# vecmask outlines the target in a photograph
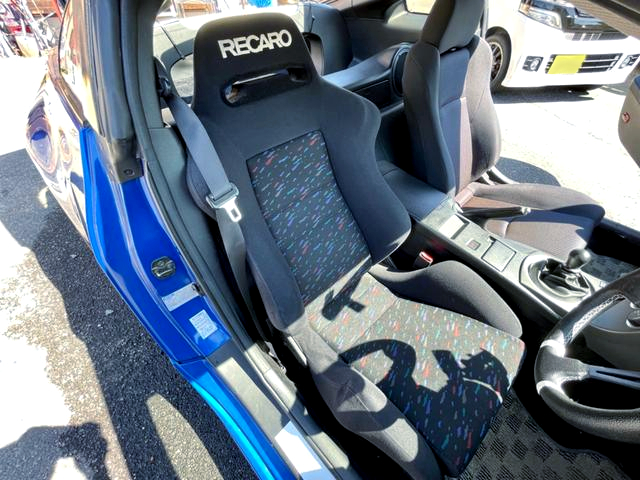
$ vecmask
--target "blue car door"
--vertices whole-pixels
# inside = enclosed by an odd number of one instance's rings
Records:
[[[50,190],[80,233],[86,238],[86,217],[83,178],[84,178],[80,148],[80,131],[85,123],[82,100],[87,95],[84,86],[85,80],[79,67],[80,51],[74,36],[75,24],[79,17],[73,13],[73,5],[69,5],[64,16],[58,48],[52,50],[48,57],[47,74],[38,93],[35,105],[29,115],[27,129],[27,147],[31,156]]]

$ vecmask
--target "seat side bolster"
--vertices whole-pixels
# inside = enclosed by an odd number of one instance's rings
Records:
[[[407,211],[381,175],[375,159],[375,139],[380,123],[380,113],[375,104],[323,81],[324,88],[318,91],[322,96],[323,111],[321,128],[327,139],[327,149],[337,184],[367,243],[374,264],[383,260],[400,246],[410,233],[411,222]],[[345,135],[344,124],[353,125],[353,130],[350,135]],[[355,139],[361,144],[354,147]]]
[[[294,337],[307,354],[310,369],[316,385],[322,397],[335,417],[342,426],[368,440],[395,461],[414,479],[432,480],[442,478],[442,474],[434,453],[422,437],[402,413],[379,388],[361,374],[349,366],[312,329],[306,328]]]
[[[522,327],[518,319],[511,309],[497,293],[478,275],[463,264],[452,261],[446,261],[424,269],[407,272],[396,271],[381,265],[376,265],[369,271],[373,276],[388,288],[400,296],[415,301],[429,305],[433,305],[462,314],[510,334],[515,337],[520,337],[522,333]]]
[[[469,47],[471,54],[465,81],[464,92],[467,102],[472,140],[472,163],[470,180],[474,181],[481,177],[485,172],[495,166],[500,157],[501,147],[501,132],[497,114],[490,89],[490,77],[492,58],[490,47],[485,40],[475,36]]]
[[[436,48],[428,44],[418,43],[412,47],[407,57],[403,79],[404,103],[412,147],[413,173],[419,178],[443,192],[452,193],[456,191],[456,177],[440,121],[439,86],[440,54]]]

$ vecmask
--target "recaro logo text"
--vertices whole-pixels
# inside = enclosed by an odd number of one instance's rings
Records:
[[[273,32],[257,35],[253,34],[248,36],[236,37],[232,39],[223,39],[218,41],[219,46],[223,60],[228,58],[228,54],[235,56],[239,56],[254,53],[259,53],[266,49],[283,48],[289,47],[292,43],[292,36],[288,30],[284,29],[279,32]]]

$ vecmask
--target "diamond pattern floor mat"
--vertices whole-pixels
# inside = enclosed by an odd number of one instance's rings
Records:
[[[549,437],[539,426],[527,411],[514,393],[510,393],[506,398],[502,408],[492,424],[491,428],[468,467],[458,479],[461,480],[629,480],[628,476],[609,459],[598,453],[586,450],[573,450],[562,447]]]
[[[596,254],[591,251],[593,258],[589,263],[583,267],[583,271],[593,276],[609,283],[636,269],[637,267],[623,261],[606,256]]]

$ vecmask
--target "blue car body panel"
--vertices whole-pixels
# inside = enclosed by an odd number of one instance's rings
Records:
[[[122,183],[111,178],[106,155],[101,150],[97,135],[76,113],[47,75],[28,120],[27,131],[28,151],[47,185],[71,220],[88,241],[100,266],[143,325],[168,356],[176,368],[197,390],[222,421],[260,478],[294,478],[287,464],[244,407],[206,359],[206,358],[231,338],[207,297],[195,293],[180,305],[168,304],[166,298],[183,287],[196,284],[195,276],[184,260],[157,208],[145,176]],[[151,268],[153,260],[167,256],[175,263],[175,274],[161,280],[153,275]],[[194,317],[201,320],[199,329]],[[202,330],[203,317],[207,328]]]
[[[283,460],[241,405],[235,400],[224,383],[220,381],[208,362],[201,360],[175,366],[192,385],[216,413],[237,443],[259,477],[265,479],[291,479],[295,478]]]
[[[207,356],[230,338],[206,298],[199,295],[172,311],[164,304],[163,297],[195,281],[155,210],[151,205],[149,193],[145,186],[145,177],[120,184],[111,180],[103,163],[92,130],[87,127],[81,131],[81,147],[85,168],[85,188],[87,202],[86,221],[88,236],[97,261],[128,304],[154,338],[173,361],[180,363]],[[175,274],[165,279],[158,279],[150,272],[153,260],[165,256],[171,258],[176,266]],[[193,315],[203,310],[214,324],[215,331],[205,338],[200,335],[190,321]]]
[[[49,71],[38,93],[35,104],[29,114],[27,128],[27,151],[41,174],[47,186],[78,231],[86,238],[85,219],[85,197],[79,133],[83,126],[83,121],[67,102],[65,97],[56,90],[55,81],[62,81],[52,67],[56,59],[50,58]]]

